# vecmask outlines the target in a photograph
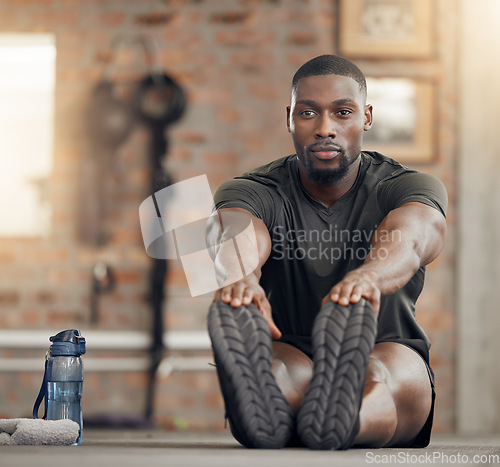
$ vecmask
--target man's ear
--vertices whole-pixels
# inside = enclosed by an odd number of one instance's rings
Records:
[[[288,132],[291,132],[290,123],[291,106],[287,106],[286,111],[287,109],[287,120],[286,125],[287,123],[287,128]]]
[[[372,126],[373,120],[373,109],[372,105],[368,104],[365,106],[364,115],[364,119],[365,117],[364,124],[364,131],[368,131]]]

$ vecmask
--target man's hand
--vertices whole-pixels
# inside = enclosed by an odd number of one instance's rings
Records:
[[[380,308],[380,302],[381,292],[377,284],[377,277],[375,273],[371,271],[364,271],[362,267],[348,273],[344,278],[332,288],[327,296],[322,301],[323,305],[330,300],[343,306],[346,306],[350,303],[357,303],[361,298],[365,298],[371,305],[377,316]]]
[[[221,299],[224,302],[236,308],[242,305],[248,305],[253,302],[258,307],[265,319],[270,329],[272,338],[276,339],[280,338],[282,334],[274,322],[272,316],[271,306],[262,287],[260,285],[258,279],[253,273],[243,279],[231,285],[224,287],[216,292],[214,297],[214,301]]]

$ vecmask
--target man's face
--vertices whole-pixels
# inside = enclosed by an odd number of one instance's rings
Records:
[[[360,154],[364,131],[371,127],[372,119],[372,107],[365,104],[366,97],[355,80],[349,77],[330,74],[306,77],[299,80],[296,89],[292,94],[291,106],[287,107],[288,129],[292,136],[300,164],[310,181],[323,185],[331,185],[344,178],[349,171],[351,164],[356,161]]]

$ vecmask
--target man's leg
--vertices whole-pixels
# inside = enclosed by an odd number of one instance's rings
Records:
[[[430,412],[432,401],[432,392],[425,362],[415,351],[401,344],[393,342],[383,342],[375,345],[368,361],[361,408],[359,412],[360,428],[353,445],[377,447],[408,444],[418,435],[424,425]],[[300,406],[313,375],[313,363],[304,353],[289,344],[273,342],[272,366],[277,384],[295,413]]]
[[[376,447],[396,445],[403,445],[411,442],[418,434],[424,425],[430,413],[432,402],[432,390],[425,362],[418,353],[406,346],[395,342],[383,342],[375,345],[369,361],[360,415],[360,429],[355,444]]]
[[[223,391],[230,420],[233,405],[247,408],[248,404],[239,394],[246,392],[248,377],[258,383],[265,381],[267,389],[256,389],[256,399],[252,395],[251,400],[262,401],[262,395],[278,387],[294,413],[298,411],[314,374],[314,364],[307,355],[291,345],[279,342],[271,343],[267,328],[258,310],[248,314],[245,307],[241,307],[242,315],[220,302],[213,305],[209,322],[215,355],[222,386],[229,384]],[[373,447],[399,445],[411,442],[424,426],[430,412],[432,401],[432,392],[426,366],[419,354],[403,345],[391,341],[375,345],[369,356],[366,368],[366,378],[362,392],[363,396],[359,417],[360,425],[354,444]],[[286,410],[279,409],[279,397],[273,396],[274,402],[255,415],[243,413],[243,423],[267,415],[271,417],[263,424],[270,427],[276,420],[276,414],[283,418],[283,427],[288,425]],[[253,362],[231,363],[233,357],[255,356],[258,348],[258,361],[265,362],[268,358],[274,378],[268,379],[266,365],[257,373],[244,376],[235,370],[242,366],[248,369],[257,368]],[[241,443],[253,447],[272,447],[265,442],[247,442]],[[257,347],[241,352],[237,347],[251,342]],[[235,331],[244,328],[256,330],[241,336]],[[217,350],[218,343],[228,342],[230,346]],[[277,441],[273,447],[280,447],[284,441]],[[269,356],[265,357],[267,345],[269,341]],[[257,327],[245,325],[250,322],[255,322]],[[250,387],[256,387],[251,380]]]
[[[252,304],[235,308],[219,300],[211,305],[208,316],[208,328],[221,389],[231,430],[236,439],[246,447],[259,448],[280,448],[286,445],[293,432],[293,413],[287,401],[277,386],[272,369],[272,343],[269,327],[258,308]]]

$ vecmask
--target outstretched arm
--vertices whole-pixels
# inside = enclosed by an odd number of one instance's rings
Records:
[[[219,277],[223,280],[240,275],[242,266],[251,263],[257,266],[242,279],[221,288],[215,293],[214,301],[220,299],[234,307],[255,303],[262,313],[268,324],[273,338],[279,338],[281,333],[272,319],[271,307],[264,290],[260,285],[261,269],[271,254],[272,241],[267,228],[263,221],[242,208],[226,208],[218,211],[209,220],[207,227],[207,241],[211,248],[216,271]],[[254,235],[239,235],[245,222],[252,222]],[[235,238],[238,234],[236,252],[235,255],[234,242],[227,241]]]
[[[380,299],[381,295],[391,294],[403,287],[417,271],[421,267],[433,261],[441,251],[444,245],[446,233],[446,223],[442,214],[432,207],[416,202],[410,202],[390,212],[384,219],[377,229],[372,242],[372,248],[363,265],[347,274],[340,282],[335,285],[324,299],[323,303],[329,300],[344,305],[358,302],[362,297],[369,301],[377,314],[380,307]]]

